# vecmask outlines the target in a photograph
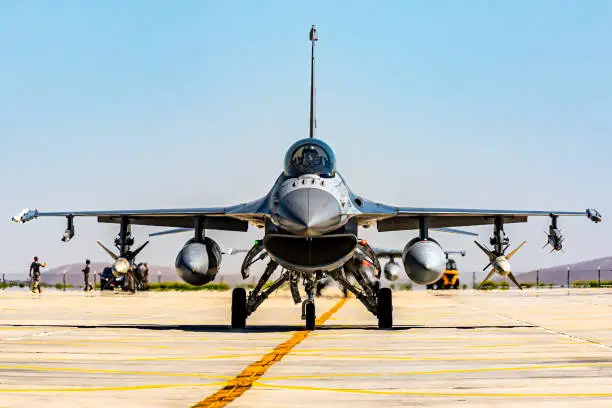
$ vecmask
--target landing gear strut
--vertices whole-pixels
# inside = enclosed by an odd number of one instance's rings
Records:
[[[307,295],[307,299],[302,303],[302,318],[305,322],[306,330],[315,330],[316,326],[316,311],[314,301],[313,290],[314,292],[315,283],[311,275],[304,278],[304,287]]]
[[[377,316],[379,328],[384,329],[392,328],[393,322],[392,292],[390,288],[381,288],[377,290],[368,285],[362,276],[358,278],[359,275],[355,275],[356,285],[352,284],[346,277],[346,272],[338,269],[329,275],[342,286],[343,290],[353,293],[358,300],[375,316]]]
[[[316,323],[316,319],[315,306],[314,302],[306,300],[304,305],[303,306],[306,324],[306,330],[315,330]]]

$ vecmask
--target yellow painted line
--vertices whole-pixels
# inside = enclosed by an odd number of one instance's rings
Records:
[[[200,387],[217,386],[223,383],[220,382],[213,382],[209,383],[194,383],[192,384],[188,383],[166,384],[153,384],[129,386],[111,387],[69,387],[47,388],[0,388],[0,393],[50,393],[57,392],[61,393],[72,392],[82,392],[105,391],[124,391],[141,390],[167,388],[190,387]]]
[[[89,369],[73,367],[56,367],[46,366],[24,365],[5,365],[0,366],[0,370],[20,370],[43,371],[68,372],[90,373],[103,374],[141,375],[165,376],[174,377],[196,377],[220,380],[234,378],[230,376],[201,374],[195,373],[178,373],[174,372],[152,371],[121,370],[109,369]]]
[[[510,357],[501,355],[502,356],[480,357],[457,357],[453,356],[431,357],[404,357],[396,356],[374,355],[349,355],[327,354],[308,353],[303,350],[295,350],[291,355],[295,357],[304,357],[311,358],[315,356],[332,359],[353,359],[357,360],[361,359],[368,360],[378,360],[401,361],[501,361],[508,361],[510,358],[513,361],[521,361],[521,358]],[[533,361],[533,357],[524,357],[523,360]]]
[[[501,392],[497,393],[485,392],[480,393],[476,392],[439,392],[392,390],[374,390],[360,389],[338,388],[280,385],[274,385],[257,381],[253,386],[277,389],[312,391],[321,391],[345,393],[380,395],[402,395],[426,397],[516,397],[520,398],[531,397],[547,397],[551,398],[558,397],[612,397],[612,393],[505,393]]]
[[[493,344],[489,345],[466,345],[463,347],[472,348],[488,348],[507,347],[515,347],[536,346],[543,346],[550,347],[550,345],[548,344]]]
[[[39,345],[72,346],[88,347],[89,345],[97,347],[101,346],[98,344],[89,344],[89,341],[81,340],[53,340],[49,341],[45,339],[39,340],[6,340],[7,344],[9,341],[11,344],[24,345]],[[167,348],[167,346],[157,345],[152,345],[133,343],[126,343],[121,345],[124,347],[151,348]]]
[[[247,367],[242,373],[226,383],[224,387],[220,390],[194,405],[194,407],[224,407],[239,397],[245,392],[252,387],[255,382],[274,364],[279,361],[290,352],[293,348],[307,337],[310,331],[303,330],[295,333],[287,340],[276,347],[275,349]],[[348,298],[344,298],[338,302],[330,309],[316,320],[316,325],[322,325],[336,312],[345,304]]]
[[[512,371],[526,371],[537,370],[560,369],[588,368],[593,367],[612,367],[612,363],[576,363],[578,364],[555,365],[538,365],[526,366],[504,367],[490,367],[467,369],[450,369],[426,371],[385,372],[377,373],[333,373],[327,374],[303,375],[267,377],[264,381],[276,381],[300,379],[319,379],[341,377],[372,377],[395,376],[437,375],[444,374],[473,373],[489,372]]]
[[[174,361],[191,360],[195,361],[200,360],[231,359],[246,357],[260,356],[260,353],[245,353],[243,354],[214,355],[207,356],[191,357],[138,357],[123,359],[126,361]]]

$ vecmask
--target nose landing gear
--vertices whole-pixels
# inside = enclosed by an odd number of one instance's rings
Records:
[[[306,299],[302,304],[302,320],[305,320],[305,326],[306,330],[315,330],[316,326],[316,311],[314,301],[310,299]]]
[[[246,304],[247,304],[246,291],[244,288],[234,288],[232,292],[231,324],[232,328],[240,329],[244,329],[246,326],[247,311]]]

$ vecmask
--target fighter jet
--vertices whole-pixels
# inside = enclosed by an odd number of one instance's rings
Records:
[[[67,227],[64,237],[66,242],[74,236],[73,218],[78,217],[97,217],[98,222],[119,224],[122,230],[129,225],[149,225],[166,227],[193,228],[193,236],[178,253],[175,264],[178,275],[189,284],[202,285],[213,280],[220,267],[222,255],[218,244],[204,233],[208,230],[247,231],[249,225],[261,229],[261,236],[246,254],[241,271],[244,278],[248,278],[250,265],[258,261],[268,261],[265,271],[248,297],[244,288],[234,288],[232,295],[232,328],[244,328],[248,319],[274,290],[289,281],[294,289],[301,282],[308,298],[302,302],[302,315],[309,330],[315,329],[316,314],[313,293],[317,281],[326,275],[357,295],[357,299],[377,318],[380,329],[392,327],[392,293],[388,287],[375,290],[368,286],[359,260],[361,256],[375,257],[369,244],[360,238],[361,229],[376,227],[379,232],[409,230],[417,230],[418,236],[407,243],[402,252],[402,261],[408,276],[416,283],[425,284],[437,281],[445,270],[445,254],[440,245],[428,235],[431,228],[494,224],[494,233],[505,223],[526,222],[529,216],[584,216],[597,223],[602,219],[597,211],[542,211],[412,207],[389,205],[370,200],[352,190],[337,169],[336,157],[331,147],[316,135],[315,80],[315,45],[319,39],[314,25],[310,31],[311,52],[310,115],[309,137],[296,141],[286,152],[283,170],[269,191],[260,198],[243,204],[215,207],[96,211],[66,211],[48,212],[36,210],[24,210],[12,219],[16,222],[25,222],[44,217],[67,217]],[[264,289],[265,285],[279,265],[283,270],[278,278]],[[357,278],[355,284],[345,280],[345,273],[351,273]],[[375,273],[380,274],[380,267],[375,261]]]

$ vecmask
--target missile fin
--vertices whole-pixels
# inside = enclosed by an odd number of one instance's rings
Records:
[[[100,241],[96,241],[107,253],[113,260],[117,260],[119,257],[113,252],[103,245]]]
[[[506,254],[506,259],[510,260],[509,259],[517,252],[518,252],[518,250],[528,241],[523,241],[520,245],[507,255]]]

